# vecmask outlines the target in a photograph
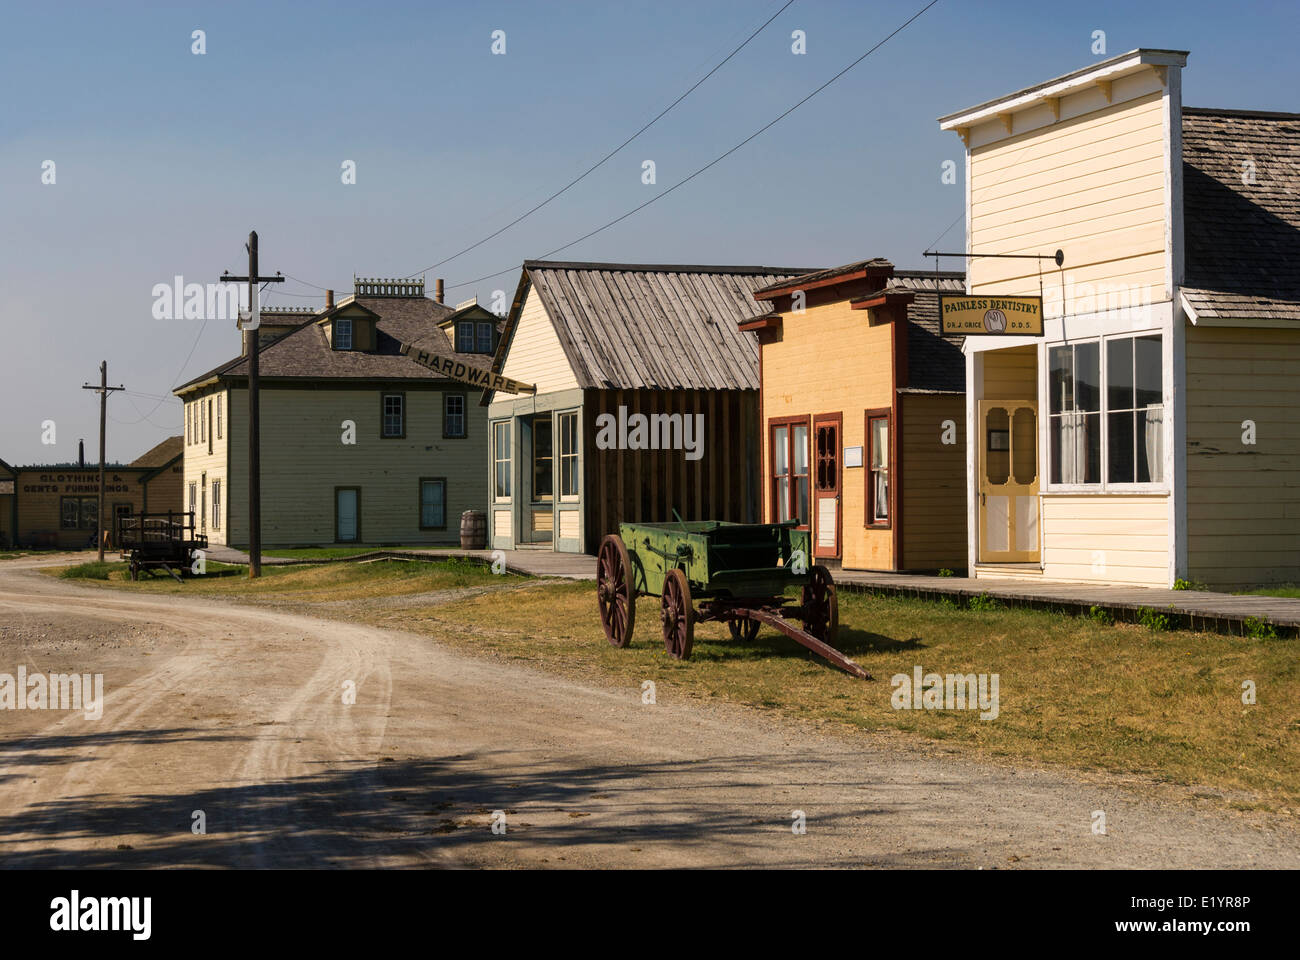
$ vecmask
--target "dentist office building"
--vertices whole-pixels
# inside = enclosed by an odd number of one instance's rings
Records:
[[[965,338],[967,457],[968,564],[974,576],[1168,587],[1181,579],[1226,589],[1300,581],[1300,114],[1183,107],[1181,82],[1187,52],[1141,48],[941,118],[941,128],[959,134],[966,149],[967,294],[1042,297],[1042,336],[996,333]],[[990,254],[1051,256],[1060,249],[1064,261],[986,257]]]

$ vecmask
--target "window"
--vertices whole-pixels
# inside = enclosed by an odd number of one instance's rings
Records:
[[[208,453],[213,453],[213,448],[212,425],[213,400],[208,398],[205,405],[205,426],[206,440],[208,447]]]
[[[223,394],[218,394],[216,400],[216,435],[219,440],[223,435]]]
[[[459,321],[457,324],[457,339],[456,348],[457,352],[467,353],[473,352],[474,346],[474,323],[471,321]]]
[[[867,524],[887,524],[889,520],[889,473],[890,455],[889,418],[887,414],[875,416],[867,414],[868,461],[869,467],[867,479]]]
[[[423,478],[419,481],[420,487],[420,529],[446,529],[445,503],[446,482],[443,478]]]
[[[60,528],[65,529],[98,529],[98,497],[60,497]]]
[[[808,526],[809,506],[808,424],[805,418],[771,422],[771,481],[772,515],[777,522],[798,518],[799,526]]]
[[[511,496],[511,423],[507,421],[493,423],[494,498],[498,500],[508,500]]]
[[[221,530],[221,490],[222,484],[221,480],[213,480],[211,497],[212,501],[212,517],[211,521],[213,530]]]
[[[559,415],[560,451],[560,495],[562,499],[576,498],[579,493],[578,414],[574,412]]]
[[[1121,337],[1049,348],[1050,481],[1055,484],[1108,485],[1163,482],[1164,430],[1162,344],[1160,334],[1137,337]]]
[[[1157,336],[1111,339],[1106,342],[1106,382],[1108,483],[1157,483],[1163,480],[1163,410],[1161,337]]]
[[[446,394],[444,398],[444,438],[466,438],[465,406],[466,399],[464,394]]]
[[[337,318],[334,322],[333,348],[337,350],[353,350],[353,324],[351,318]]]
[[[404,421],[404,394],[382,394],[382,438],[401,438],[405,436]]]
[[[188,485],[188,511],[191,515],[195,512],[197,501],[197,483],[192,481]]]
[[[192,419],[193,421],[193,405],[187,402],[185,406],[186,420],[185,429],[186,443],[190,445],[193,441]]]
[[[536,416],[532,421],[532,486],[531,497],[532,501],[553,501],[553,424],[550,413]]]
[[[494,329],[494,324],[489,322],[479,322],[477,325],[477,342],[476,346],[477,352],[488,354],[492,353],[492,344]]]

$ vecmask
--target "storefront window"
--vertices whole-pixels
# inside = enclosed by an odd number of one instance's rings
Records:
[[[497,500],[508,500],[511,495],[511,424],[508,420],[493,424],[494,493]]]
[[[553,421],[548,413],[535,417],[532,422],[532,501],[549,501],[553,499]]]
[[[560,441],[560,493],[562,498],[576,498],[579,492],[578,485],[578,434],[577,427],[578,417],[576,413],[567,413],[559,415]]]
[[[1052,483],[1100,485],[1104,477],[1107,484],[1159,483],[1163,481],[1164,422],[1161,336],[1151,335],[1139,337],[1122,337],[1049,348],[1050,479]],[[1099,389],[1104,374],[1105,391]]]

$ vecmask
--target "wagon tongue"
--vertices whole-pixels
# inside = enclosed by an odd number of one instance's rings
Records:
[[[867,680],[872,679],[871,675],[840,651],[809,633],[801,629],[770,610],[759,608],[741,609],[734,610],[736,616],[745,617],[765,623],[816,653],[834,665],[857,678]]]

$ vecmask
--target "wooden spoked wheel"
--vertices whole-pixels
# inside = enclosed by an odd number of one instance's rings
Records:
[[[632,577],[632,569],[627,549],[620,536],[610,534],[603,539],[598,554],[597,585],[598,603],[601,621],[607,638],[612,645],[622,648],[629,644],[633,634],[635,619],[635,588]]]
[[[689,659],[693,645],[694,613],[689,585],[685,575],[680,569],[674,568],[666,574],[661,599],[661,608],[665,649],[672,658],[682,660]]]
[[[809,581],[802,589],[802,608],[801,617],[806,632],[828,644],[835,645],[838,631],[838,607],[835,588],[830,572],[824,566],[816,565],[809,569]]]
[[[759,621],[748,618],[734,618],[727,621],[731,639],[746,642],[754,641],[761,627]]]

